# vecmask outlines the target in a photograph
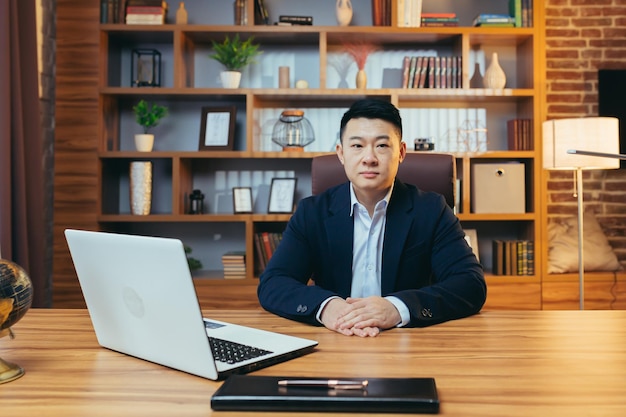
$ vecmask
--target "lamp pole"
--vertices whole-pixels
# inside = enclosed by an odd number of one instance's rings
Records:
[[[584,270],[583,247],[583,217],[584,212],[583,199],[583,181],[582,168],[576,168],[577,195],[578,221],[578,259],[579,281],[579,305],[580,310],[584,310]]]
[[[583,216],[584,212],[583,205],[583,185],[582,168],[578,167],[576,170],[577,192],[578,224],[578,256],[579,284],[580,310],[584,310],[584,270],[583,247]],[[626,160],[626,155],[581,150],[569,149],[566,153],[606,158]]]

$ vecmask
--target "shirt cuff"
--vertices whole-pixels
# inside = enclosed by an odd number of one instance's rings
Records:
[[[407,325],[410,321],[410,313],[408,308],[405,303],[398,298],[394,296],[383,297],[390,302],[395,306],[399,313],[401,317],[401,321],[395,327],[403,327]]]
[[[321,319],[321,315],[327,303],[331,300],[337,298],[341,298],[337,296],[331,296],[322,302],[320,306],[316,315],[317,322],[318,321],[320,324],[324,324],[323,323]]]

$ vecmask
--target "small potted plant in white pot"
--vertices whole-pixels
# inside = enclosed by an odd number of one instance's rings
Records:
[[[209,57],[221,63],[227,69],[220,74],[222,82],[223,88],[238,88],[241,80],[241,70],[251,63],[255,62],[255,58],[263,52],[258,50],[260,45],[253,43],[253,35],[243,42],[237,33],[232,39],[227,36],[222,43],[212,41],[214,53],[209,55]]]
[[[168,111],[167,107],[149,103],[142,99],[133,108],[136,122],[142,127],[144,133],[135,135],[135,146],[138,151],[147,152],[152,150],[154,142],[154,135],[149,133],[150,129],[158,125],[162,118],[163,118],[167,115]]]

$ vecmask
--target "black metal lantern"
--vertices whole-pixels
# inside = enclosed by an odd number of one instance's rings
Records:
[[[203,214],[204,210],[203,206],[204,202],[205,195],[198,189],[194,189],[189,196],[190,202],[190,207],[189,214]]]
[[[132,49],[131,68],[131,86],[144,87],[161,87],[161,53],[155,49]]]

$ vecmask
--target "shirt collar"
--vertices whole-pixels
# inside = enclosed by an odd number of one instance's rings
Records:
[[[354,191],[353,185],[351,181],[350,183],[350,197],[351,201],[350,208],[350,216],[352,216],[354,212],[354,208],[356,204],[361,204],[358,200]],[[388,192],[385,196],[381,201],[385,201],[385,205],[388,205],[390,200],[391,195],[395,184],[395,180]]]

